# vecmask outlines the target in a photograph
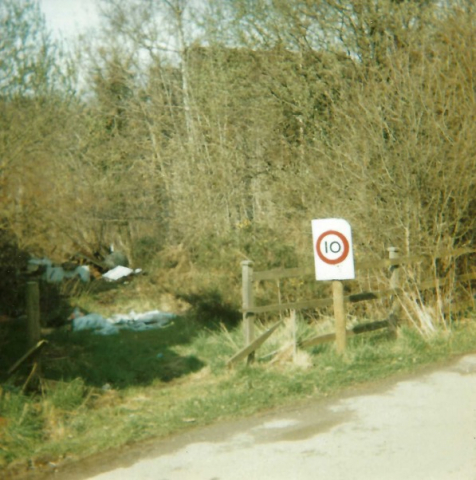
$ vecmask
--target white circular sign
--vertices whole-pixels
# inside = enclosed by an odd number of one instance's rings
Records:
[[[342,262],[347,258],[350,249],[348,239],[341,233],[334,230],[329,230],[322,233],[319,237],[316,243],[316,250],[319,257],[322,261],[330,265],[336,265]]]

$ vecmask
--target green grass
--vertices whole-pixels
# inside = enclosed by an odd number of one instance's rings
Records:
[[[146,386],[157,380],[166,382],[200,369],[205,365],[195,354],[179,356],[174,349],[179,345],[190,342],[197,333],[197,327],[183,318],[179,318],[166,328],[143,332],[121,331],[119,335],[106,336],[94,335],[89,332],[59,332],[48,339],[55,350],[50,352],[48,367],[48,377],[57,380],[70,380],[78,377],[86,379],[89,386],[99,387],[108,384],[117,389],[122,389],[137,385]],[[72,359],[68,362],[61,361],[71,353]]]
[[[474,351],[476,346],[476,322],[455,325],[450,333],[444,331],[426,340],[411,328],[402,328],[396,341],[391,340],[385,332],[374,332],[349,339],[346,355],[338,355],[331,344],[309,349],[302,367],[295,365],[285,356],[279,361],[271,354],[291,340],[290,326],[284,324],[258,352],[256,363],[248,367],[241,365],[229,371],[225,362],[244,344],[241,328],[228,329],[217,327],[216,322],[208,329],[192,315],[178,318],[167,328],[138,333],[126,332],[108,337],[58,330],[49,336],[43,359],[43,374],[48,381],[43,382],[41,391],[26,395],[20,392],[27,370],[20,371],[12,377],[2,379],[0,397],[0,466],[7,469],[22,468],[30,462],[57,461],[82,458],[105,450],[152,437],[162,437],[195,426],[248,415],[271,408],[334,395],[350,386],[379,380],[398,373],[411,372],[424,365],[438,363],[458,354]],[[310,336],[316,328],[301,321],[297,337]],[[22,340],[15,336],[14,347],[19,348]]]

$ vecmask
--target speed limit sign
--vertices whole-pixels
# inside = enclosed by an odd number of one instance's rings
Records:
[[[312,221],[312,227],[316,280],[342,280],[355,278],[352,244],[351,228],[348,222],[343,219],[321,219]]]

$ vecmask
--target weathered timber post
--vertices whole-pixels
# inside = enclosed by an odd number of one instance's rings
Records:
[[[37,281],[29,281],[26,285],[26,298],[27,320],[27,328],[28,348],[32,348],[39,342],[41,337],[40,322],[40,315],[39,292],[39,285]]]
[[[296,310],[292,309],[290,313],[290,318],[292,327],[293,347],[293,363],[296,364],[297,362],[297,352],[298,348],[297,335],[297,327],[298,329],[297,323]]]
[[[39,344],[41,337],[40,314],[40,297],[38,281],[29,281],[26,285],[26,300],[27,322],[27,332],[28,348],[32,348]],[[25,391],[33,380],[36,383],[41,376],[41,368],[40,353],[38,349],[37,355],[33,356],[32,369],[23,387],[23,391]]]
[[[337,280],[332,282],[333,299],[335,323],[336,335],[336,348],[338,353],[341,354],[345,352],[346,344],[346,317],[344,301],[344,287],[342,282]]]
[[[253,285],[253,270],[252,266],[253,262],[249,260],[241,261],[242,269],[242,298],[243,320],[245,339],[246,345],[250,345],[254,339],[254,313],[247,311],[253,308],[254,304]],[[248,355],[247,363],[251,363],[254,359],[254,351]]]
[[[399,304],[397,296],[395,294],[391,296],[391,304],[389,316],[388,318],[389,322],[389,332],[392,337],[396,337],[397,331],[398,318]],[[391,275],[390,278],[390,289],[396,289],[400,287],[400,270],[399,265],[391,265],[390,268]],[[390,260],[395,260],[399,258],[399,252],[398,248],[394,247],[388,247],[389,257]]]

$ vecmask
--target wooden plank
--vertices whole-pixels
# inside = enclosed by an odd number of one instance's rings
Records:
[[[322,335],[310,338],[311,339],[304,340],[299,343],[299,347],[302,348],[307,348],[313,346],[319,345],[320,344],[329,343],[335,341],[336,337],[336,333],[329,333],[331,334]],[[346,332],[347,336],[351,335],[351,331],[350,330]]]
[[[369,292],[364,292],[357,294],[350,295],[345,297],[345,301],[352,303],[357,303],[355,302],[374,300],[392,296],[393,295],[397,295],[403,293],[403,289],[401,287],[397,288],[393,288],[384,290]]]
[[[277,304],[273,304],[262,306],[254,307],[248,311],[250,312],[255,313],[262,313],[274,311],[280,311],[290,309],[300,309],[329,306],[333,304],[332,298],[327,298],[323,299],[316,299],[297,302],[285,303]]]
[[[416,286],[418,289],[423,290],[442,287],[450,283],[450,280],[453,280],[455,282],[461,282],[469,280],[476,279],[476,272],[474,273],[469,273],[454,277],[453,279],[449,278],[443,278],[433,279],[422,282]]]
[[[430,256],[430,257],[435,258],[440,258],[448,256],[453,257],[460,256],[466,254],[472,253],[476,253],[476,249],[475,248],[465,247],[461,247],[461,248],[450,250],[452,249],[436,252],[436,254],[434,257]]]
[[[464,247],[464,248],[449,250],[444,250],[433,253],[413,255],[391,259],[386,259],[365,261],[357,265],[358,268],[363,269],[370,269],[393,266],[423,261],[428,259],[432,260],[447,257],[456,257],[464,254],[475,253],[476,249]]]
[[[323,299],[314,299],[303,301],[278,304],[272,304],[263,306],[253,307],[245,312],[256,313],[262,313],[274,311],[280,311],[290,309],[297,309],[324,307],[333,305],[333,298],[325,298]],[[396,289],[392,289],[372,292],[362,292],[358,294],[349,295],[344,297],[344,302],[355,303],[361,301],[365,301],[377,299],[397,294],[402,292],[401,287]]]
[[[279,268],[270,270],[254,272],[254,281],[275,280],[285,278],[289,278],[307,276],[314,276],[315,272],[314,267],[308,267],[286,268]],[[371,268],[383,267],[392,265],[391,261],[387,260],[373,259],[375,260],[357,261],[355,263],[356,270],[363,270]]]
[[[388,327],[388,320],[383,320],[355,326],[351,329],[346,329],[346,336],[351,337],[360,334],[369,332],[374,331]],[[309,347],[332,342],[336,340],[336,333],[331,333],[329,334],[316,336],[300,342],[299,345],[300,348],[309,348]]]
[[[379,298],[377,294],[379,292],[360,292],[362,293],[354,294],[345,297],[349,303],[356,303],[362,301],[367,301],[377,299]]]
[[[301,277],[299,276],[312,275],[314,272],[314,267],[303,267],[301,268],[279,268],[270,270],[254,272],[254,281],[269,280],[273,280],[282,278]]]
[[[476,300],[474,299],[472,300],[468,300],[464,302],[459,302],[455,304],[448,305],[443,308],[443,312],[446,314],[457,313],[470,308],[474,308],[476,304]]]
[[[475,253],[476,249],[464,247],[457,249],[439,251],[433,254],[424,254],[412,255],[395,259],[377,259],[357,261],[355,263],[356,270],[364,270],[381,268],[421,261],[428,259],[435,259],[447,256],[457,257],[464,254]],[[253,281],[268,280],[274,280],[282,278],[288,278],[297,277],[314,274],[314,267],[298,267],[296,268],[280,268],[263,271],[255,271],[253,277]]]
[[[363,333],[365,333],[376,330],[386,328],[389,326],[389,320],[382,320],[380,321],[376,321],[374,322],[355,325],[352,329],[353,334],[356,335]]]
[[[316,308],[329,306],[333,304],[332,298],[325,298],[323,299],[314,299],[303,301],[278,304],[272,304],[263,306],[253,307],[245,312],[256,313],[262,313],[292,309]],[[401,287],[397,288],[370,292],[362,292],[343,297],[345,302],[356,303],[362,301],[367,301],[374,300],[400,294],[404,291]],[[449,281],[449,279],[438,279],[437,283],[434,279],[419,283],[416,287],[422,290],[445,286]],[[464,281],[476,279],[476,272],[455,277],[454,281]]]
[[[315,272],[314,267],[298,267],[296,268],[279,268],[270,270],[254,272],[254,281],[271,280],[275,280],[283,278],[289,278],[305,276],[314,276]],[[372,259],[374,260],[356,261],[355,264],[355,270],[364,270],[374,268],[386,267],[400,263],[400,261],[394,262],[387,259]]]
[[[463,282],[464,281],[476,279],[476,272],[471,272],[473,273],[469,273],[461,275],[456,277],[456,280],[459,281]]]
[[[48,342],[45,340],[40,340],[36,345],[31,348],[7,371],[8,375],[12,374],[13,373],[26,361],[41,350]]]
[[[283,322],[282,319],[276,323],[269,329],[260,336],[256,338],[253,342],[238,352],[231,358],[227,361],[227,366],[230,366],[238,362],[243,359],[249,355],[262,345]]]

